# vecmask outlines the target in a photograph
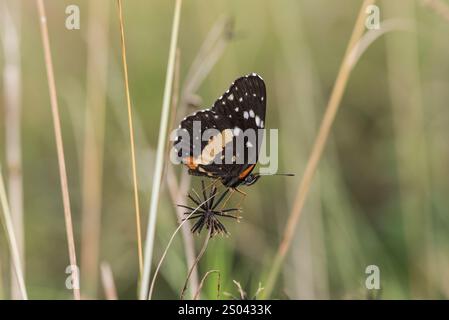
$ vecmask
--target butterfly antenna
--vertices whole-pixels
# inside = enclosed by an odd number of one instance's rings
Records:
[[[255,176],[295,176],[295,174],[291,173],[282,173],[270,174],[254,173]]]

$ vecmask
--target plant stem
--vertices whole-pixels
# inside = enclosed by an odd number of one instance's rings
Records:
[[[97,294],[101,229],[102,191],[104,140],[104,132],[107,78],[108,50],[108,25],[109,5],[105,0],[89,1],[88,27],[87,34],[87,82],[86,103],[84,127],[84,139],[82,155],[82,194],[81,233],[81,278],[83,284],[83,294],[90,298],[95,298]]]
[[[198,205],[198,207],[194,210],[187,216],[186,216],[175,230],[172,235],[163,253],[155,270],[149,291],[149,298],[147,299],[151,300],[154,287],[157,276],[167,253],[175,236],[182,227],[186,224],[188,224],[189,218],[206,203],[215,196],[213,195]],[[193,261],[192,268],[191,272],[190,270],[190,275],[194,269],[196,265],[195,261]]]
[[[145,299],[148,293],[151,269],[152,258],[154,243],[155,230],[158,204],[159,200],[160,187],[162,180],[162,173],[164,165],[165,145],[168,123],[172,87],[175,63],[176,52],[180,18],[182,0],[176,0],[170,45],[164,93],[158,143],[153,181],[152,192],[150,206],[147,232],[145,244],[144,265],[143,274],[139,294],[139,299]]]
[[[206,251],[209,240],[212,236],[213,229],[211,227],[210,230],[208,234],[206,234],[206,237],[203,246],[196,259],[194,263],[189,270],[188,274],[185,281],[184,286],[181,292],[180,296],[180,300],[183,300],[184,298],[185,292],[187,288],[190,277],[193,271],[198,264],[200,260]]]
[[[140,279],[142,276],[143,263],[142,250],[141,230],[140,215],[140,210],[138,192],[138,187],[136,167],[135,149],[134,138],[134,132],[132,116],[132,112],[130,96],[129,90],[128,71],[127,66],[126,51],[124,29],[124,24],[122,12],[122,7],[121,0],[118,0],[119,19],[120,25],[121,39],[122,59],[125,82],[125,91],[127,103],[128,118],[130,139],[131,151],[132,172],[133,178],[134,199],[136,220],[137,238],[138,249],[139,269]]]
[[[4,0],[1,9],[2,32],[1,36],[3,45],[4,58],[3,79],[4,86],[5,120],[5,143],[8,191],[8,195],[11,212],[11,216],[16,236],[20,259],[22,262],[22,267],[25,267],[24,242],[23,203],[22,151],[21,140],[21,97],[22,89],[21,80],[20,35],[21,18],[20,2],[12,2],[9,9]],[[11,299],[20,299],[21,295],[19,286],[14,276],[11,281]],[[15,273],[14,266],[11,264],[11,273]],[[26,270],[22,270],[23,275]]]
[[[101,277],[104,290],[105,296],[107,300],[118,300],[118,298],[115,284],[111,267],[110,267],[109,263],[105,262],[104,262],[100,264],[101,273]]]
[[[18,246],[11,217],[11,214],[7,199],[1,165],[0,166],[0,200],[2,208],[3,214],[3,219],[2,219],[7,236],[7,239],[9,247],[17,282],[19,286],[19,290],[21,294],[22,300],[28,300],[24,279]]]
[[[72,268],[73,289],[74,299],[80,300],[79,280],[78,267],[77,262],[71,212],[66,168],[60,120],[56,88],[49,39],[47,24],[47,19],[43,0],[37,0],[37,5],[39,13],[42,40],[44,51],[44,55],[47,74],[50,98],[53,120],[57,151],[59,171],[62,194],[66,230],[68,242],[68,247],[70,263]]]

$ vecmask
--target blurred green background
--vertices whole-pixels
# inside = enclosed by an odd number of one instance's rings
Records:
[[[408,31],[392,31],[375,40],[361,57],[350,77],[340,108],[293,241],[272,296],[279,299],[449,298],[449,21],[430,5],[434,1],[378,1],[381,21],[406,21]],[[295,172],[295,177],[266,177],[246,190],[241,223],[223,220],[231,236],[213,238],[199,266],[200,279],[209,270],[220,270],[221,289],[234,295],[239,295],[232,280],[237,280],[251,296],[267,277],[362,1],[348,0],[344,2],[319,0],[183,0],[179,44],[179,86],[181,91],[186,85],[186,78],[206,38],[215,38],[219,44],[214,45],[198,68],[205,68],[199,88],[185,98],[204,107],[210,106],[235,78],[254,71],[262,75],[267,85],[267,128],[279,128],[279,172]],[[81,292],[85,298],[104,298],[98,263],[107,262],[111,267],[119,299],[136,299],[138,271],[132,175],[116,1],[45,0],[62,126],[78,259],[81,266],[90,258],[90,269],[81,268]],[[34,1],[2,0],[1,34],[9,29],[4,21],[5,5],[20,27],[17,35],[19,46],[25,256],[26,283],[30,299],[71,299],[72,292],[64,287],[69,263],[50,102],[37,11]],[[136,131],[137,170],[140,188],[142,226],[145,234],[173,14],[174,0],[123,0],[129,80]],[[161,269],[153,297],[161,299],[178,298],[188,270],[182,235],[178,234]],[[177,224],[174,201],[170,198],[166,183],[163,183],[156,230],[153,270]],[[2,233],[0,238],[0,299],[9,299],[11,281],[7,241]],[[83,234],[84,203],[91,187],[100,194],[91,201],[102,204],[100,221],[84,222],[85,228],[94,227]],[[10,173],[6,164],[5,132],[7,128],[5,99],[0,99],[0,158],[6,180]],[[376,264],[380,270],[381,289],[375,292],[365,289],[365,267]],[[80,7],[80,30],[69,30],[65,27],[66,7],[73,4]],[[101,137],[104,122],[104,140],[90,161],[85,136],[90,130]],[[216,299],[216,275],[210,275],[202,291],[202,298]],[[8,63],[6,50],[0,50],[0,73]],[[197,253],[201,247],[204,235],[194,236]],[[105,88],[95,79],[106,69]],[[180,119],[195,108],[178,108]],[[86,164],[97,161],[102,164],[86,172]],[[0,78],[1,97],[5,96],[5,78]],[[100,241],[97,254],[89,241]],[[174,168],[177,175],[187,169],[178,166]],[[90,107],[94,114],[91,119],[85,116]],[[209,70],[202,64],[212,60]]]

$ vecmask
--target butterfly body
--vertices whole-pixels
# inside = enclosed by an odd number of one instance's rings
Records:
[[[219,179],[225,187],[235,189],[240,185],[250,185],[256,182],[259,176],[252,173],[256,165],[263,136],[266,106],[266,90],[264,80],[258,75],[254,73],[235,80],[227,91],[217,99],[211,108],[198,111],[184,118],[180,124],[174,146],[178,156],[189,169],[188,174]]]

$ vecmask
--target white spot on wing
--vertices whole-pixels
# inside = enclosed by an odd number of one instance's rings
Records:
[[[235,127],[233,130],[233,134],[234,136],[238,136],[242,130],[238,127]]]
[[[259,116],[256,115],[255,120],[256,125],[259,126],[260,124],[260,120]]]
[[[255,114],[253,110],[251,109],[249,112],[250,117],[253,118],[254,118]]]
[[[247,141],[246,144],[247,147],[249,148],[253,147],[253,144],[249,141]]]
[[[237,112],[238,112],[239,108],[237,106],[234,110]]]
[[[246,112],[245,110],[243,115],[245,119],[248,119],[249,117],[249,115],[247,111]]]
[[[227,99],[231,101],[235,100],[234,99],[234,95],[231,93],[228,97]]]
[[[243,100],[243,98],[241,96],[239,99],[239,102],[242,102]]]

